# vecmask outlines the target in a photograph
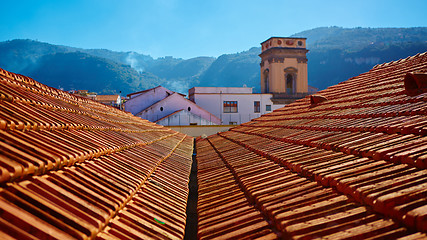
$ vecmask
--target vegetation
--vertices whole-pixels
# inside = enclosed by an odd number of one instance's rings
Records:
[[[169,57],[154,59],[150,56],[132,52],[116,52],[104,49],[83,49],[64,46],[53,45],[30,40],[14,40],[0,43],[0,67],[10,71],[27,75],[50,86],[71,90],[85,89],[103,94],[109,94],[122,92],[122,95],[161,85],[172,90],[184,93],[190,88],[196,86],[211,86],[240,87],[244,85],[254,88],[255,93],[260,91],[259,81],[260,77],[259,66],[260,60],[259,56],[260,50],[259,46],[240,53],[222,55],[218,58],[206,57],[200,57],[189,59],[184,59]],[[320,89],[330,86],[367,71],[377,64],[396,60],[427,51],[427,27],[409,28],[358,28],[322,27],[295,34],[294,37],[306,37],[309,51],[308,56],[308,64],[309,84]]]

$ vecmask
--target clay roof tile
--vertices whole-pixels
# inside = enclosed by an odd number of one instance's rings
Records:
[[[198,164],[202,166],[217,161],[216,169],[220,165],[233,176],[234,182],[219,186],[214,183],[198,181],[205,189],[215,186],[218,193],[234,184],[246,195],[246,202],[267,218],[270,227],[279,237],[292,238],[350,238],[359,239],[378,238],[427,239],[427,202],[426,198],[427,170],[427,110],[424,76],[427,71],[426,52],[400,60],[375,66],[372,70],[270,113],[223,133],[197,140]],[[214,206],[199,207],[199,214],[207,223],[211,218],[213,226],[221,226],[222,221],[215,220]],[[199,201],[204,201],[204,195],[200,194]],[[237,211],[233,209],[223,214]]]
[[[162,235],[184,238],[186,201],[189,192],[187,184],[191,167],[191,159],[193,143],[191,138],[114,108],[55,89],[39,83],[30,78],[0,69],[0,208],[1,238],[36,239],[84,239],[108,236],[114,238],[144,238]],[[150,198],[163,202],[160,206],[157,201],[146,202]],[[129,218],[144,225],[140,225],[129,222]],[[153,185],[154,178],[157,183]]]

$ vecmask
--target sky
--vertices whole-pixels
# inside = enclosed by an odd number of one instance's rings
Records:
[[[199,56],[208,56],[217,57],[221,55],[245,51],[253,47],[259,47],[260,43],[272,36],[288,37],[293,34],[318,27],[338,26],[347,28],[360,27],[427,27],[427,0],[305,0],[276,0],[272,1],[252,0],[18,0],[1,0],[0,29],[0,41],[19,39],[30,39],[53,44],[84,48],[99,48],[117,51],[132,51],[151,56],[155,58],[169,56],[186,59]]]

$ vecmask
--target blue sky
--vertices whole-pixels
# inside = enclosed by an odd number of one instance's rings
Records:
[[[198,56],[218,56],[222,54],[241,52],[257,46],[271,36],[287,36],[309,29],[326,26],[355,27],[427,27],[427,0],[341,0],[337,1],[327,0],[290,1],[278,0],[271,1],[249,0],[18,0],[2,0],[0,19],[0,41],[16,39],[31,39],[54,44],[85,48],[101,48],[119,51],[133,51],[157,57],[169,56],[180,57],[185,59]]]

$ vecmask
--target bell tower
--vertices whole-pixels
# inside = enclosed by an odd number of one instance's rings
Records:
[[[298,94],[303,94],[308,92],[307,58],[306,54],[308,51],[306,48],[306,38],[294,38],[272,37],[261,43],[262,51],[260,55],[261,59],[261,93],[272,93],[274,94],[273,98],[277,98],[289,96],[294,96]]]

